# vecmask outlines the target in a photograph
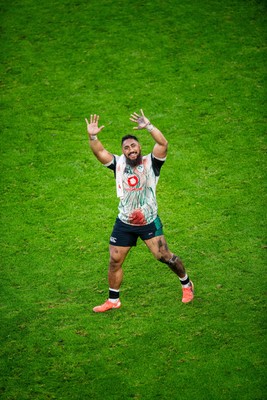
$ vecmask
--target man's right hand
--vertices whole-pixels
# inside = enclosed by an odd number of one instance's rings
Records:
[[[85,118],[85,119],[87,126],[87,130],[89,137],[97,135],[104,127],[105,126],[98,127],[99,115],[98,115],[95,114],[90,116],[90,124],[87,118]]]

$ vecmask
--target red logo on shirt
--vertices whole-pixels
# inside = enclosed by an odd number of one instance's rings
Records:
[[[135,175],[133,175],[129,177],[128,180],[128,185],[132,187],[137,185],[137,184],[139,180],[137,176]]]

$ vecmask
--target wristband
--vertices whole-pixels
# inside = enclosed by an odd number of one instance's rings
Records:
[[[97,140],[97,135],[91,135],[90,137],[90,141],[94,141]]]
[[[147,131],[150,132],[155,128],[150,122],[146,127]]]

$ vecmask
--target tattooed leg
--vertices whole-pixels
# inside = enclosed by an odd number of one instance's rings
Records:
[[[184,266],[180,258],[171,252],[168,247],[165,237],[163,235],[145,241],[146,244],[154,256],[161,262],[167,264],[174,273],[180,277],[178,278],[183,278],[186,274]]]

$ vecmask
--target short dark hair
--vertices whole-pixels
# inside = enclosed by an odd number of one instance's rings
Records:
[[[121,145],[123,145],[123,142],[128,139],[133,139],[139,143],[139,142],[136,136],[129,134],[124,136],[123,136],[121,140]]]

